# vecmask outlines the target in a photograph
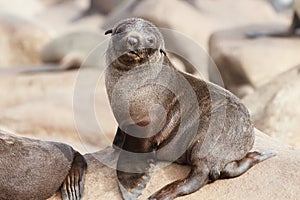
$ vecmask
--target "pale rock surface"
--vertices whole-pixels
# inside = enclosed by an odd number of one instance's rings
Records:
[[[177,199],[196,200],[202,199],[235,200],[255,200],[280,199],[293,200],[298,198],[300,194],[300,174],[299,170],[300,160],[300,151],[295,150],[271,138],[260,131],[256,130],[256,140],[254,149],[264,152],[275,152],[279,155],[256,165],[244,174],[236,178],[223,180],[217,180],[216,182],[206,185],[198,191],[190,195],[179,198]],[[100,199],[121,200],[116,178],[115,171],[101,163],[105,163],[110,166],[115,166],[117,153],[109,147],[96,153],[84,155],[88,161],[88,168],[86,176],[86,182],[85,187],[84,200]],[[183,178],[189,173],[189,167],[172,164],[161,170],[155,171],[143,194],[139,199],[145,199],[162,187],[169,183],[178,179]],[[57,194],[50,198],[52,200],[59,200],[61,195]]]
[[[42,23],[46,27],[47,27],[53,36],[60,36],[66,33],[83,30],[88,31],[95,31],[99,30],[99,24],[104,20],[104,16],[100,15],[93,15],[83,18],[81,18],[82,15],[89,6],[89,0],[82,1],[84,0],[74,0],[72,1],[67,1],[57,4],[48,5],[46,8],[36,13],[34,17],[36,18],[38,22]]]
[[[278,75],[290,69],[300,63],[300,59],[299,55],[300,49],[300,38],[296,37],[290,38],[279,38],[263,37],[251,39],[246,37],[245,34],[258,31],[267,32],[272,32],[287,29],[287,26],[280,26],[276,25],[251,26],[223,31],[213,34],[210,40],[210,54],[217,66],[222,76],[225,87],[241,97],[250,93],[264,84],[273,79]],[[213,73],[209,75],[213,80]]]
[[[284,142],[296,147],[300,149],[300,107],[298,106],[300,97],[300,66],[297,66],[286,72],[281,74],[266,84],[261,87],[252,94],[249,95],[244,98],[243,101],[249,109],[254,121],[255,125],[269,135],[277,138]]]
[[[45,5],[43,5],[41,0],[25,0],[27,1],[21,0],[8,1],[6,0],[0,0],[0,13],[8,13],[28,18],[29,17],[30,18],[34,16],[37,13],[44,9],[45,9]]]
[[[94,15],[78,20],[89,6],[89,0],[25,0],[27,1],[20,0],[8,1],[4,0],[0,0],[0,13],[15,15],[35,22],[41,26],[45,27],[49,33],[53,36],[60,35],[67,32],[79,30],[92,30],[94,31],[99,29],[98,24],[104,20],[104,16],[100,15]]]
[[[75,85],[78,75],[77,71],[57,73],[46,73],[30,75],[6,76],[1,76],[0,83],[1,90],[0,91],[2,98],[0,105],[1,112],[0,117],[0,124],[11,130],[25,136],[30,135],[45,137],[57,136],[59,138],[64,137],[71,140],[88,145],[93,145],[97,147],[104,147],[111,143],[117,126],[109,106],[108,100],[104,86],[104,78],[100,76],[99,82],[93,87],[86,85],[89,79],[89,75],[87,74],[77,92],[79,100],[74,101],[74,95]],[[90,118],[86,116],[86,109],[91,108],[97,120],[95,124],[90,124]],[[84,97],[90,98],[94,101],[88,102]],[[91,74],[96,74],[100,71],[90,71]],[[74,102],[76,102],[76,111],[74,111]],[[77,130],[79,125],[81,130]],[[90,148],[88,151],[92,151]]]
[[[39,0],[39,2],[44,4],[49,5],[58,4],[68,2],[73,1],[75,0]]]
[[[117,7],[125,1],[123,0],[89,0],[89,4],[90,6],[88,10],[86,11],[89,12],[90,14],[97,13],[104,14],[108,14],[114,10]]]
[[[8,68],[20,66],[24,65],[37,64],[41,62],[39,57],[39,53],[42,48],[51,38],[46,29],[33,21],[22,18],[16,15],[9,14],[5,14],[0,12],[0,36],[1,34],[0,43],[0,49],[1,53],[0,62],[0,68]]]
[[[109,38],[103,34],[96,31],[85,31],[76,31],[68,33],[62,35],[57,37],[50,42],[45,45],[41,51],[40,56],[42,61],[46,63],[60,63],[59,65],[64,68],[76,68],[81,66],[81,64],[90,65],[94,65],[97,67],[98,62],[104,66],[104,55],[106,50],[105,41]],[[94,57],[89,56],[92,52],[98,50],[100,52]],[[105,45],[102,48],[101,45]]]
[[[300,13],[300,1],[298,0],[294,0],[294,9],[299,16]]]

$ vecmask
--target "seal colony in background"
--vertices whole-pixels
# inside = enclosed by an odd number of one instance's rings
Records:
[[[225,89],[177,70],[169,60],[165,50],[163,37],[158,28],[148,21],[138,18],[129,18],[118,23],[105,33],[112,35],[106,54],[107,71],[105,75],[107,92],[111,107],[119,126],[114,141],[115,148],[121,149],[117,164],[117,175],[120,190],[124,199],[128,200],[135,199],[141,194],[150,178],[150,174],[157,160],[174,162],[191,166],[191,171],[187,177],[169,184],[149,197],[150,200],[168,200],[195,192],[208,183],[221,178],[231,178],[241,175],[254,165],[275,155],[271,153],[249,152],[253,148],[254,138],[254,128],[247,109],[238,98]]]

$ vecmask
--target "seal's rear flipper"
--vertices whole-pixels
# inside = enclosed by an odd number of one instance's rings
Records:
[[[242,159],[238,161],[234,161],[227,164],[224,169],[220,172],[220,178],[233,178],[239,176],[244,173],[249,169],[256,164],[265,160],[272,157],[276,156],[276,153],[271,152],[269,153],[262,153],[258,152],[254,151],[256,152],[251,152],[247,153],[245,157]]]
[[[70,171],[63,183],[61,187],[61,191],[62,199],[65,200],[80,200],[82,197],[84,189],[84,179],[87,166],[86,160],[85,159],[80,153],[76,152],[74,152],[74,157]]]
[[[208,183],[209,179],[209,169],[201,162],[196,162],[194,166],[192,168],[189,174],[186,178],[179,180],[173,182],[165,186],[161,189],[149,197],[148,200],[162,200],[162,199],[166,200],[170,200],[180,196],[184,196],[185,195],[190,194],[198,190],[206,184]]]

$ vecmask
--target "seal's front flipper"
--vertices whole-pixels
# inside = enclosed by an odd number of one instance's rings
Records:
[[[150,175],[155,165],[155,161],[152,153],[135,153],[129,152],[122,150],[119,156],[117,167],[117,176],[120,190],[124,199],[127,200],[133,200],[142,194],[142,191],[146,186],[150,179]]]
[[[138,138],[125,134],[124,136],[125,138],[122,146],[122,150],[120,152],[117,164],[117,176],[120,190],[124,199],[127,200],[131,200],[135,199],[142,194],[142,190],[146,187],[147,184],[150,179],[150,175],[155,165],[156,159],[155,155],[155,151],[149,150],[146,138]]]
[[[146,186],[150,179],[150,177],[149,173],[130,173],[119,171],[117,171],[117,175],[119,183],[119,187],[123,197],[123,199],[128,200],[133,200],[137,199],[137,197],[141,195],[143,190]]]
[[[116,134],[113,141],[113,148],[115,149],[122,148],[124,141],[125,137],[125,133],[118,127]]]
[[[85,159],[80,153],[76,152],[74,152],[74,156],[71,168],[61,187],[61,191],[62,197],[63,200],[79,200],[82,198],[84,187],[84,179],[87,166],[86,160]]]

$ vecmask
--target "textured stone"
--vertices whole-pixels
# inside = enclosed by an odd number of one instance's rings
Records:
[[[18,133],[26,136],[31,135],[38,137],[52,137],[65,138],[79,143],[101,147],[107,146],[112,140],[117,127],[110,109],[104,86],[103,76],[98,83],[93,87],[87,83],[90,78],[89,74],[85,74],[86,76],[78,89],[78,100],[74,100],[75,83],[77,83],[78,72],[74,71],[70,72],[56,73],[45,73],[30,75],[6,76],[2,76],[0,80],[0,92],[2,99],[0,106],[1,111],[0,118],[0,124],[5,127]],[[90,118],[86,116],[86,109],[91,108],[98,121],[96,125],[90,123]],[[90,74],[97,74],[100,72],[91,70]],[[87,102],[87,98],[96,101],[92,102]],[[76,102],[76,110],[74,110],[74,102]],[[80,124],[80,130],[77,129]],[[100,125],[100,129],[96,126]]]
[[[299,134],[300,126],[299,122],[300,120],[300,108],[298,105],[300,97],[300,66],[297,66],[286,72],[276,77],[268,83],[264,85],[257,90],[252,94],[246,96],[243,100],[249,109],[252,115],[255,125],[269,135],[273,136],[279,139],[284,142],[297,147],[300,148],[300,132]]]
[[[1,34],[0,43],[0,49],[1,53],[0,64],[0,68],[10,68],[16,66],[28,65],[33,64],[37,64],[41,62],[39,57],[39,53],[41,49],[50,39],[50,37],[46,30],[32,21],[24,19],[14,15],[0,13],[0,36]]]
[[[269,25],[270,26],[265,25],[263,26],[256,26],[246,27],[224,31],[213,34],[210,40],[210,54],[217,66],[222,76],[225,86],[234,93],[241,97],[252,91],[258,88],[272,79],[296,65],[300,63],[300,59],[299,55],[300,49],[300,39],[296,37],[292,38],[278,38],[264,37],[253,39],[246,38],[245,34],[254,31],[270,32],[287,29],[287,26]],[[248,87],[248,91],[244,89]]]
[[[79,68],[85,61],[85,65],[87,62],[91,65],[96,65],[99,63],[104,63],[104,56],[100,56],[106,51],[104,50],[101,52],[91,60],[86,61],[86,60],[91,52],[105,41],[108,37],[95,31],[74,31],[60,36],[54,39],[46,45],[43,48],[40,55],[43,62],[48,63],[46,62],[53,63],[60,63],[62,68]]]

